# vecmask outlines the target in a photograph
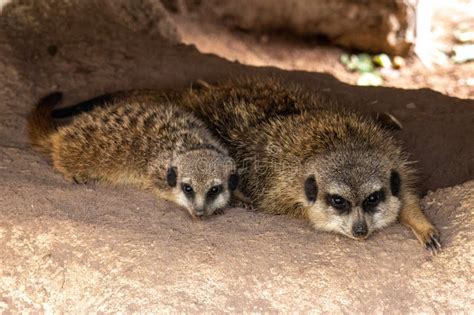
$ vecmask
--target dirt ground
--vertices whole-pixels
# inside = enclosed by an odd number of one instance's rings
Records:
[[[349,72],[340,61],[340,56],[347,51],[316,39],[298,39],[291,35],[273,34],[253,34],[216,25],[212,20],[205,20],[201,15],[198,19],[176,16],[178,30],[184,42],[195,45],[202,53],[212,53],[230,60],[253,66],[273,66],[287,70],[300,70],[314,72],[322,72],[331,74],[341,81],[351,84],[355,84],[359,74]],[[395,87],[408,89],[429,88],[447,95],[462,98],[474,98],[474,61],[465,63],[457,64],[451,61],[449,56],[456,42],[453,33],[462,23],[468,23],[474,32],[474,0],[457,0],[453,1],[433,0],[432,51],[427,54],[431,57],[425,61],[431,61],[431,65],[425,65],[414,53],[405,60],[406,65],[397,70],[385,72],[383,86]]]

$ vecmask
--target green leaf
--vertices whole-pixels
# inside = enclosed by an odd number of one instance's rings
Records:
[[[357,66],[357,70],[361,72],[372,72],[374,69],[374,65],[372,61],[372,59],[370,55],[365,53],[362,53],[357,55],[357,61],[358,59]]]
[[[383,79],[382,78],[378,73],[369,72],[365,72],[360,75],[360,76],[357,81],[357,85],[362,86],[379,86],[383,83]]]
[[[373,62],[377,65],[383,68],[390,68],[392,67],[392,63],[390,57],[386,54],[380,54],[373,57]]]

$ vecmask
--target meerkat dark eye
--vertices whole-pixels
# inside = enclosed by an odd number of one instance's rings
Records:
[[[189,196],[193,195],[194,191],[192,187],[188,184],[182,184],[182,190],[185,194]]]
[[[375,192],[365,199],[365,204],[369,206],[373,206],[377,205],[380,201],[380,194],[379,192]]]
[[[211,186],[211,190],[210,188],[208,194],[212,196],[214,196],[220,194],[222,190],[222,186],[220,185],[212,187]]]
[[[208,192],[208,197],[214,197],[221,193],[223,189],[222,185],[218,185],[211,187]]]
[[[384,198],[384,192],[382,191],[379,191],[375,192],[370,195],[364,201],[364,205],[373,207],[379,204]]]
[[[338,195],[330,195],[329,198],[329,202],[331,206],[342,212],[348,212],[350,208],[350,203],[342,197]]]
[[[385,195],[383,190],[372,193],[363,202],[363,207],[364,211],[368,213],[372,213],[376,211],[376,206],[385,199]]]
[[[344,206],[346,202],[343,198],[337,195],[332,195],[331,198],[332,205],[337,207]]]

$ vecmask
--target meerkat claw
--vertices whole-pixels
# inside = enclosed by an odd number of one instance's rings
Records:
[[[72,179],[75,184],[80,185],[85,185],[87,184],[87,180],[81,180],[74,176],[73,175]]]
[[[437,235],[433,234],[434,235],[431,235],[429,240],[425,243],[425,248],[431,252],[433,254],[437,254],[441,249],[441,244],[438,239],[439,238]]]
[[[222,209],[218,209],[214,211],[214,215],[222,215],[226,212]]]

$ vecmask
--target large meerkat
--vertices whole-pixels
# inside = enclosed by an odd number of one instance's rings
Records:
[[[276,214],[284,214],[308,219],[316,229],[340,233],[355,239],[365,239],[373,232],[391,224],[399,218],[401,223],[411,228],[419,241],[428,249],[435,252],[440,249],[439,233],[423,213],[415,189],[414,171],[400,145],[389,132],[370,119],[335,107],[296,86],[283,84],[275,80],[246,80],[215,86],[210,86],[197,90],[190,90],[181,97],[180,104],[190,110],[210,126],[226,145],[239,168],[243,193],[249,197],[257,209]]]
[[[111,100],[104,106],[75,116],[69,124],[59,125],[50,117],[54,106],[61,98],[61,93],[54,93],[42,99],[29,116],[29,135],[32,145],[50,157],[55,169],[64,175],[66,179],[80,184],[91,180],[111,184],[127,184],[152,191],[160,198],[169,200],[187,209],[193,217],[207,216],[225,207],[238,183],[234,161],[229,157],[226,149],[215,139],[202,122],[190,113],[171,104],[162,101],[151,106],[144,102],[136,102],[132,100]]]

